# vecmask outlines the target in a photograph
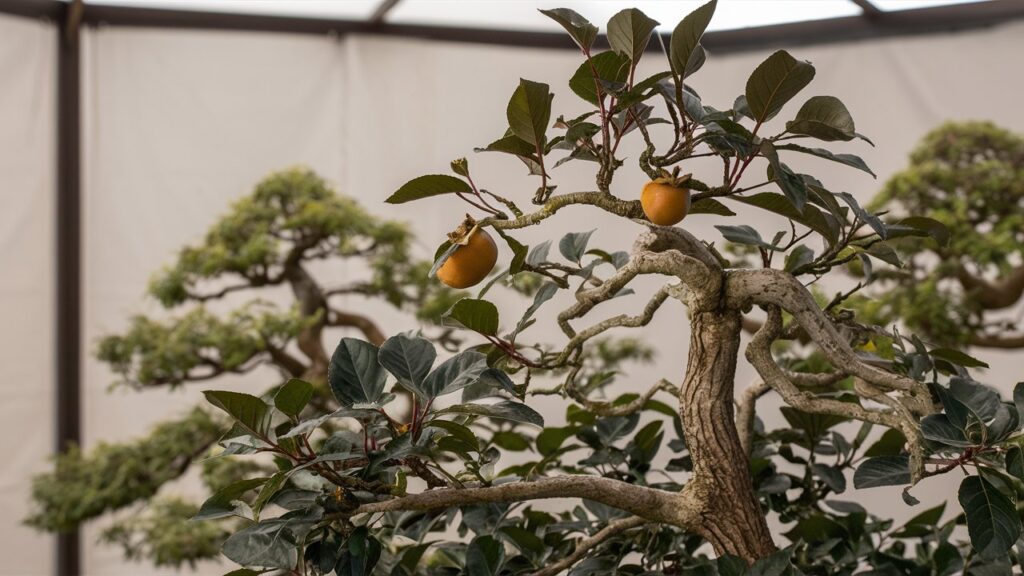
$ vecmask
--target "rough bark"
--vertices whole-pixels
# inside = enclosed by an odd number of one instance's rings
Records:
[[[706,500],[698,532],[711,543],[718,554],[734,554],[750,563],[776,550],[764,516],[754,492],[746,454],[740,442],[734,423],[733,391],[741,328],[741,316],[737,311],[695,311],[691,321],[691,336],[686,376],[680,390],[680,408],[686,442],[693,458],[694,474],[690,482],[696,484]]]

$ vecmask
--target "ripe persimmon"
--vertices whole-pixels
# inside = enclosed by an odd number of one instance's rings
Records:
[[[685,185],[688,175],[681,178],[674,175],[667,175],[648,182],[643,188],[641,195],[641,203],[644,213],[652,223],[663,226],[669,226],[677,224],[688,214],[691,202],[690,191]]]
[[[450,241],[460,245],[447,259],[437,271],[436,275],[440,281],[450,287],[460,289],[471,287],[482,281],[492,271],[497,259],[497,246],[489,233],[478,227],[473,219],[469,216],[457,230],[449,235]]]

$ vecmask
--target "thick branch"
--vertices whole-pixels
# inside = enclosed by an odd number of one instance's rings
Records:
[[[1024,335],[1002,336],[976,335],[970,339],[970,345],[974,346],[983,347],[1005,349],[1015,349],[1024,348]]]
[[[971,274],[962,264],[956,268],[956,277],[964,288],[972,293],[972,299],[985,308],[990,310],[1006,308],[1018,302],[1024,292],[1024,266],[1015,268],[1004,277],[994,282]]]
[[[884,389],[909,391],[912,395],[928,392],[920,384],[909,378],[882,370],[859,360],[847,341],[839,333],[832,322],[818,306],[813,296],[798,280],[788,273],[772,269],[744,269],[730,272],[727,282],[727,300],[729,307],[741,310],[751,305],[777,306],[790,313],[835,367],[839,370],[858,377]]]
[[[518,229],[534,225],[552,216],[562,208],[572,205],[592,205],[610,213],[629,218],[643,218],[643,210],[638,200],[626,201],[607,193],[592,191],[588,192],[577,192],[553,196],[538,210],[511,220],[491,218],[486,218],[480,222],[480,226],[491,226],[497,229]]]
[[[642,517],[650,521],[669,524],[688,530],[694,529],[699,521],[703,503],[685,489],[679,494],[596,476],[573,475],[547,478],[526,482],[517,482],[485,487],[437,489],[390,500],[365,504],[345,516],[392,511],[424,511],[489,503],[499,503],[558,498],[582,498],[592,500]]]
[[[583,539],[577,544],[573,552],[556,562],[534,573],[533,576],[554,576],[567,569],[586,556],[589,551],[615,536],[621,533],[648,523],[647,519],[637,516],[611,521],[607,526],[591,536]]]
[[[338,327],[352,327],[358,329],[363,333],[367,340],[375,345],[380,346],[386,340],[386,336],[378,326],[369,318],[360,314],[345,312],[333,309],[330,312],[328,325]]]
[[[737,402],[736,411],[736,429],[743,451],[749,456],[752,448],[753,436],[756,413],[756,402],[772,388],[765,382],[758,382],[745,389]]]

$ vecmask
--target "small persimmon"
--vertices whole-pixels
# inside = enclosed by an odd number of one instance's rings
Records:
[[[644,213],[652,223],[663,226],[669,226],[677,224],[688,214],[691,202],[690,190],[684,185],[688,177],[667,176],[648,182],[643,188],[641,195],[641,203]]]
[[[458,229],[449,235],[450,241],[461,246],[455,249],[437,271],[437,277],[441,282],[450,287],[460,289],[468,288],[477,284],[487,277],[497,261],[497,246],[489,233],[476,226],[472,218],[468,217]]]

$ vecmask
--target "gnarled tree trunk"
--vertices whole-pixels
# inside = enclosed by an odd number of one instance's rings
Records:
[[[740,340],[741,316],[737,311],[694,311],[691,323],[691,334],[687,370],[680,392],[680,409],[686,441],[692,456],[695,473],[690,481],[696,484],[706,503],[698,532],[713,545],[718,554],[734,554],[750,563],[776,550],[763,513],[753,490],[748,459],[740,444],[734,421],[733,392],[735,371]]]

